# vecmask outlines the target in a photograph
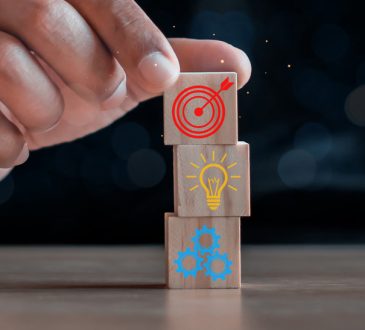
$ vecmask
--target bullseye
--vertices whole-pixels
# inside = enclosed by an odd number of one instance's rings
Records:
[[[234,84],[227,78],[220,84],[220,89],[216,91],[207,86],[200,85],[188,87],[179,93],[174,101],[172,108],[172,118],[178,130],[183,134],[189,137],[200,139],[209,137],[216,133],[219,130],[223,123],[225,118],[225,106],[223,100],[219,94],[223,91],[227,90]]]
[[[199,107],[194,110],[195,115],[199,117],[203,115],[203,109]]]

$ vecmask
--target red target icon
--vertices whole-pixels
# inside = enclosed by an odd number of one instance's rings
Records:
[[[172,107],[172,117],[175,124],[179,131],[188,137],[200,139],[209,137],[216,133],[219,130],[223,123],[225,118],[225,105],[220,95],[220,93],[229,89],[234,83],[229,81],[228,77],[220,85],[218,92],[207,86],[201,85],[192,86],[186,88],[177,95]]]

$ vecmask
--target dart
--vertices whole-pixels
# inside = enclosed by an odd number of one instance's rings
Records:
[[[222,91],[225,91],[229,89],[234,83],[229,81],[229,77],[228,77],[221,83],[220,88],[216,93],[215,91],[214,95],[201,107],[197,107],[194,111],[195,115],[200,117],[201,116],[203,115],[203,112],[206,106],[210,104]]]
[[[209,81],[204,81],[200,84],[189,85],[179,91],[173,100],[171,109],[172,119],[179,132],[190,138],[199,139],[204,139],[214,135],[222,126],[225,120],[226,114],[226,107],[225,103],[228,99],[229,104],[236,108],[236,98],[235,94],[236,88],[236,76],[225,73],[222,73],[219,78],[214,81],[214,89],[209,83]],[[230,122],[234,123],[235,119],[232,117]],[[223,98],[222,91],[227,91]],[[235,134],[233,129],[229,134]],[[237,141],[234,136],[232,141]]]

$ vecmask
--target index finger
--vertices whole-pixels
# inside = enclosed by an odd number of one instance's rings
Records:
[[[127,73],[128,80],[132,80],[136,84],[143,90],[150,93],[157,93],[161,92],[175,81],[179,72],[179,63],[173,50],[166,38],[139,6],[132,0],[68,0],[87,20],[98,33]]]

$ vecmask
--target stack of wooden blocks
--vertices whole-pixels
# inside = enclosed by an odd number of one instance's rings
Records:
[[[219,73],[181,73],[176,83],[164,94],[164,141],[166,145],[173,145],[174,183],[174,213],[165,213],[165,243],[167,263],[166,274],[168,288],[241,288],[240,227],[240,216],[250,216],[250,186],[249,145],[244,142],[238,142],[237,73],[221,72]]]

